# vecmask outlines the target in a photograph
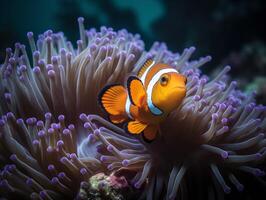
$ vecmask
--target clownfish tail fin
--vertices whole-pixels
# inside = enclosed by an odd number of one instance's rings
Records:
[[[127,118],[125,107],[127,95],[126,89],[121,85],[117,84],[112,84],[114,85],[109,85],[104,87],[101,91],[98,96],[98,102],[103,109],[104,110],[109,114],[109,119],[114,123],[120,123],[124,122]]]
[[[158,135],[159,127],[154,125],[150,125],[148,126],[147,126],[143,132],[143,140],[148,143],[150,143],[155,140],[156,136]]]

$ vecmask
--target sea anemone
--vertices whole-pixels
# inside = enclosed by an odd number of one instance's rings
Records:
[[[265,174],[266,141],[265,136],[266,122],[264,106],[255,104],[253,94],[247,95],[236,89],[236,82],[231,82],[227,74],[231,67],[227,66],[211,80],[198,69],[211,59],[209,55],[196,61],[188,61],[195,50],[194,46],[187,49],[181,54],[170,52],[164,43],[155,42],[149,51],[145,51],[143,42],[138,34],[133,35],[125,30],[115,31],[111,28],[101,27],[100,32],[93,29],[85,30],[82,18],[78,18],[81,39],[77,41],[77,49],[61,33],[54,33],[50,30],[39,36],[36,43],[32,32],[27,33],[31,51],[31,58],[29,58],[24,45],[16,43],[14,52],[10,47],[6,51],[6,58],[0,69],[0,112],[1,116],[0,125],[0,166],[2,167],[0,175],[0,194],[8,198],[57,199],[73,199],[81,186],[85,184],[92,175],[101,172],[108,174],[119,172],[134,175],[127,180],[143,192],[140,198],[153,199],[171,199],[205,197],[222,199],[225,192],[229,194],[233,185],[239,192],[245,188],[241,181],[241,172],[246,172],[255,176],[260,182],[265,183],[261,177]],[[123,84],[128,74],[135,74],[141,66],[149,57],[158,62],[166,63],[174,67],[181,73],[187,76],[187,94],[181,105],[172,112],[161,126],[158,138],[151,143],[146,143],[138,136],[134,137],[125,133],[123,129],[109,122],[97,103],[97,94],[107,84],[118,83]],[[203,183],[207,189],[201,190]]]

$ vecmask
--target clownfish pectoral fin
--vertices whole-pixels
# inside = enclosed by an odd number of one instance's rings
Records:
[[[115,121],[119,121],[123,120],[118,118],[120,117],[121,118],[125,113],[125,107],[127,95],[126,89],[121,85],[115,84],[117,85],[111,85],[105,86],[99,94],[98,97],[98,102],[101,106],[109,115],[114,116],[110,118],[112,119]]]
[[[146,98],[146,92],[143,85],[141,81],[138,77],[134,76],[130,76],[127,81],[127,85],[129,97],[132,104],[138,107],[142,107],[144,105]]]
[[[142,76],[149,67],[154,64],[154,61],[151,59],[147,59],[145,62],[140,68],[137,74],[137,75],[139,78],[142,77]]]
[[[109,119],[112,123],[117,124],[124,122],[126,119],[124,115],[111,115],[110,114]]]
[[[153,141],[156,137],[158,133],[158,126],[151,125],[147,126],[144,130],[143,135],[144,142],[145,141],[149,143]]]
[[[126,124],[125,127],[126,131],[132,134],[140,134],[147,126],[147,124],[145,124],[137,120],[133,121],[131,121]]]

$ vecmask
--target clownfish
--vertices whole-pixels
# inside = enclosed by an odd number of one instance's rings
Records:
[[[177,70],[167,64],[159,63],[155,63],[155,61],[148,59],[141,67],[136,76],[129,76],[126,83],[126,87],[120,84],[116,84],[105,86],[98,95],[98,101],[100,105],[108,114],[110,121],[115,124],[124,123],[125,121],[124,127],[125,131],[131,134],[139,134],[143,133],[144,140],[150,142],[154,140],[159,130],[159,124],[166,118],[168,114],[180,105],[186,94],[186,84],[187,80],[185,76],[180,74]]]

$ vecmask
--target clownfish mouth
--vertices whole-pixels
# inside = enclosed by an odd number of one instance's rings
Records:
[[[172,89],[181,89],[185,90],[187,88],[183,86],[177,86]]]

